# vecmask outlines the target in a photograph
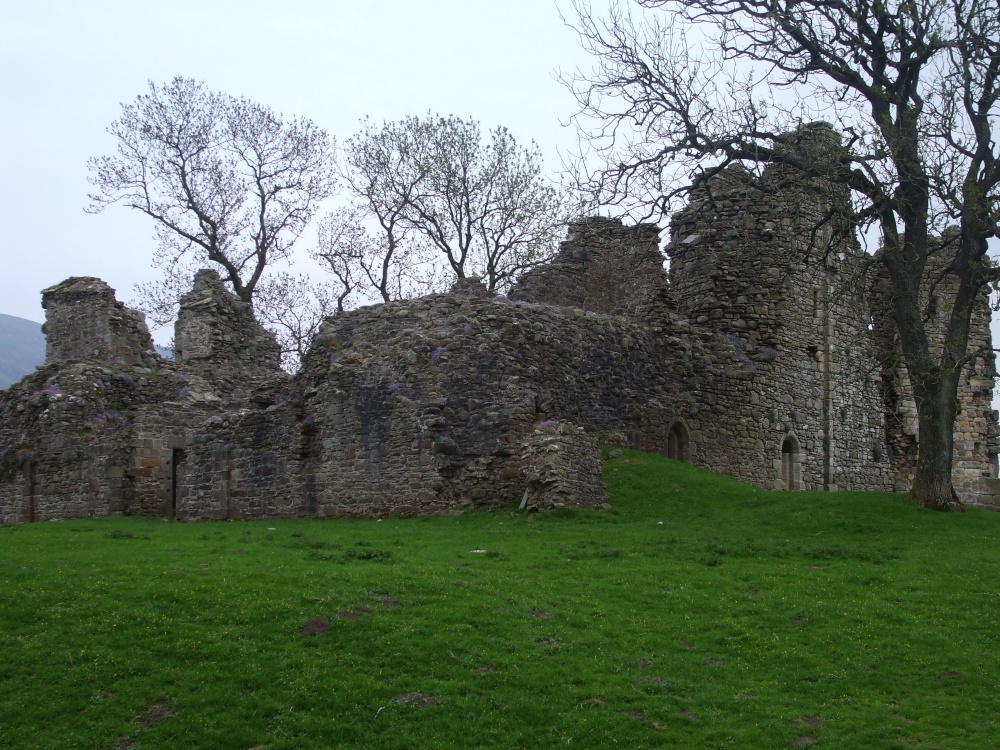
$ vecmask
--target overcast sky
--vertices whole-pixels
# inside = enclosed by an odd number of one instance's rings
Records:
[[[147,80],[163,83],[178,75],[204,80],[209,87],[253,99],[286,114],[309,117],[340,141],[354,133],[364,115],[379,121],[432,112],[477,118],[487,128],[503,124],[522,142],[537,140],[552,171],[559,167],[557,148],[568,149],[576,140],[564,124],[573,111],[572,98],[553,77],[554,69],[589,64],[552,0],[325,0],[34,0],[19,2],[0,0],[0,97],[3,113],[0,128],[0,312],[42,322],[39,291],[71,275],[100,276],[116,289],[120,300],[132,299],[134,283],[153,278],[150,262],[155,245],[150,219],[115,205],[99,215],[87,215],[87,157],[113,153],[114,143],[105,128],[120,114],[120,105],[147,91]],[[308,229],[298,250],[303,256],[315,233]]]

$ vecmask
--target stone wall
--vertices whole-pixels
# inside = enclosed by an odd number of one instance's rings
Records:
[[[73,277],[42,291],[42,305],[46,312],[46,321],[43,330],[46,335],[46,363],[89,359],[110,363],[154,365],[158,359],[142,314],[126,307],[115,299],[114,290],[101,280],[93,277]]]
[[[181,298],[179,314],[175,327],[175,359],[179,366],[204,377],[220,395],[247,398],[253,389],[286,380],[280,368],[281,351],[273,333],[266,330],[255,319],[250,305],[241,301],[227,289],[214,270],[204,269],[196,273],[192,290]]]
[[[142,432],[135,419],[145,404],[169,400],[183,387],[166,362],[164,371],[136,365],[102,364],[84,361],[47,365],[8,390],[0,400],[0,521],[42,520],[163,511],[158,507],[153,509],[137,501],[136,484],[146,469],[136,466],[137,436]]]
[[[770,167],[757,176],[736,165],[696,186],[689,205],[673,218],[669,243],[671,295],[682,315],[732,341],[749,379],[712,394],[718,416],[730,415],[724,430],[713,430],[724,449],[706,466],[761,486],[777,489],[880,489],[892,487],[892,468],[885,453],[879,371],[863,296],[858,294],[868,262],[842,219],[847,210],[844,197],[819,180],[792,179],[786,167]],[[790,139],[785,146],[812,152],[817,140],[829,148],[837,144],[823,125],[807,127],[802,140]]]
[[[550,420],[539,424],[525,440],[521,457],[528,482],[520,505],[529,510],[552,510],[570,508],[606,508],[606,494],[601,475],[602,469],[600,453],[595,442],[582,428],[555,420]]]
[[[489,294],[478,279],[462,279],[447,293],[355,310],[327,319],[294,379],[279,371],[279,346],[212,271],[198,272],[192,292],[183,297],[176,329],[176,362],[162,361],[153,351],[142,317],[115,301],[113,290],[97,279],[71,279],[45,291],[49,363],[0,395],[0,523],[132,513],[193,520],[329,516],[422,515],[516,504],[526,497],[530,508],[600,507],[604,499],[595,439],[664,454],[770,489],[905,489],[917,447],[915,411],[884,309],[868,307],[869,259],[857,245],[844,194],[818,177],[772,165],[756,175],[734,166],[699,182],[688,206],[671,220],[670,279],[665,276],[656,227],[595,218],[575,222],[554,261],[525,274],[508,297]],[[965,501],[1000,506],[1000,480],[995,480],[1000,434],[990,403],[995,376],[992,354],[972,362],[960,386],[961,413],[956,427],[955,484]],[[791,134],[779,144],[817,173],[835,167],[839,139],[827,126],[815,123]],[[938,348],[952,289],[947,276],[935,292],[929,331]],[[973,314],[972,347],[989,351],[989,312],[984,296]]]
[[[666,286],[665,258],[659,249],[660,228],[653,224],[623,225],[620,219],[595,216],[570,222],[567,237],[552,260],[525,273],[512,288],[509,295],[510,299],[583,309],[604,314],[635,315],[650,305],[656,292]]]

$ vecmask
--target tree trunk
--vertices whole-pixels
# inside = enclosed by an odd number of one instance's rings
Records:
[[[950,374],[940,378],[929,390],[919,410],[919,434],[917,467],[910,493],[911,500],[924,507],[940,511],[953,511],[965,509],[953,488],[952,480],[953,433],[956,414],[956,401],[957,375]]]

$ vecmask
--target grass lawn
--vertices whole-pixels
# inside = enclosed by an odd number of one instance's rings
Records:
[[[660,457],[628,452],[604,466],[612,510],[528,515],[510,512],[415,519],[180,524],[159,519],[122,518],[0,527],[0,747],[5,748],[543,748],[724,748],[994,748],[1000,746],[1000,514],[975,511],[945,516],[913,507],[901,496],[870,494],[775,493],[758,490]]]

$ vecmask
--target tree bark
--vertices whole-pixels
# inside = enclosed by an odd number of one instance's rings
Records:
[[[954,511],[965,509],[953,488],[952,479],[953,433],[957,410],[955,395],[957,388],[958,372],[945,374],[924,390],[923,403],[919,411],[919,442],[917,467],[910,493],[911,500],[924,507],[940,511]]]

